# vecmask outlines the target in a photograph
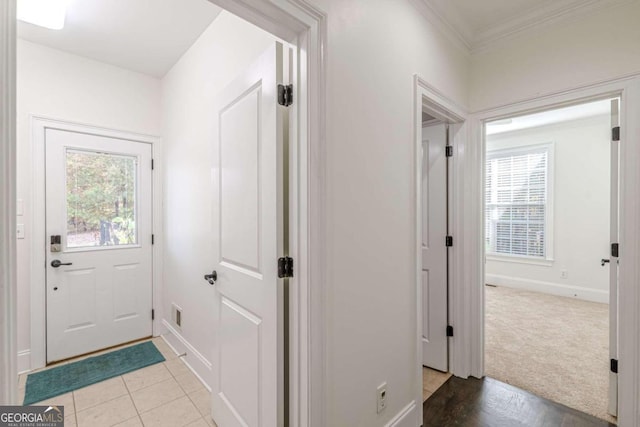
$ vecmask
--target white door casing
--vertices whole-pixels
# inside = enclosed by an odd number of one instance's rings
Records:
[[[465,277],[462,273],[465,254],[468,249],[468,236],[463,231],[465,227],[462,202],[468,185],[459,177],[460,171],[466,171],[471,165],[467,160],[467,150],[464,146],[468,129],[465,110],[418,75],[414,75],[414,107],[413,162],[414,189],[413,206],[415,214],[412,246],[415,257],[414,273],[416,312],[415,324],[416,350],[414,401],[421,402],[423,397],[423,312],[425,308],[423,302],[422,261],[422,194],[423,178],[422,174],[423,112],[449,125],[449,144],[452,148],[453,161],[449,162],[449,226],[448,234],[454,237],[453,247],[448,248],[449,255],[448,324],[454,326],[456,336],[448,338],[448,370],[454,375],[461,377],[469,376],[465,372],[468,361],[467,327],[468,309],[465,300],[469,295],[462,290]],[[416,407],[416,420],[422,420],[423,408],[419,403]]]
[[[463,271],[468,277],[461,289],[465,295],[470,295],[467,320],[463,326],[470,332],[469,338],[464,344],[470,357],[465,360],[467,374],[479,378],[484,375],[483,341],[484,335],[483,255],[484,251],[483,230],[476,219],[482,217],[483,204],[482,200],[483,188],[480,182],[483,172],[484,152],[484,126],[486,122],[549,109],[598,100],[620,97],[620,139],[626,143],[619,144],[619,228],[620,250],[618,270],[618,371],[618,426],[634,426],[640,423],[640,404],[638,385],[640,381],[640,358],[638,350],[640,318],[637,314],[640,301],[640,290],[634,285],[640,281],[640,264],[633,261],[640,257],[640,226],[638,228],[640,188],[637,184],[640,180],[640,123],[637,119],[640,115],[640,76],[635,74],[581,87],[573,88],[499,107],[476,112],[471,119],[471,138],[463,145],[468,168],[460,169],[460,176],[469,182],[469,188],[460,203],[464,216],[469,243],[463,262]]]
[[[221,92],[212,118],[215,126],[217,161],[214,166],[214,225],[218,255],[216,292],[213,308],[215,312],[212,399],[212,415],[219,426],[281,426],[284,422],[284,374],[283,281],[278,278],[277,260],[283,253],[283,130],[285,109],[277,103],[277,84],[282,83],[283,67],[283,46],[277,42]]]
[[[609,270],[609,348],[610,360],[617,365],[618,357],[618,261],[618,256],[612,251],[610,255]],[[612,138],[611,145],[611,161],[610,204],[610,241],[611,245],[618,245],[619,241],[619,223],[618,219],[619,203],[619,141]],[[608,412],[617,417],[618,407],[618,373],[610,369],[609,376],[609,393]],[[619,127],[620,123],[619,113],[620,101],[617,97],[616,99],[611,100],[611,129]]]
[[[422,173],[422,245],[423,323],[422,327],[423,365],[444,372],[448,371],[448,345],[446,332],[448,319],[447,288],[447,249],[445,242],[447,231],[447,159],[445,154],[446,144],[446,124],[440,123],[423,128]]]
[[[46,169],[46,242],[47,361],[52,362],[150,336],[152,332],[152,250],[151,246],[152,214],[151,144],[62,130],[49,129],[45,130]],[[124,201],[134,208],[128,210],[135,216],[135,226],[127,229],[116,215],[126,209],[119,204],[105,213],[105,232],[114,237],[111,243],[98,244],[98,233],[86,230],[86,224],[80,236],[88,241],[78,241],[67,231],[74,215],[72,205],[66,201],[75,183],[69,182],[68,171],[74,159],[83,159],[82,168],[86,171],[95,159],[101,160],[96,169],[117,162],[133,173],[126,179],[134,188],[125,194],[133,194],[133,200]],[[60,236],[60,252],[52,252],[51,236]],[[120,233],[126,234],[130,240],[117,244]],[[72,264],[53,267],[54,260]],[[84,192],[79,200],[88,197]]]
[[[17,153],[16,130],[17,126],[16,95],[16,0],[7,0],[0,3],[0,63],[4,65],[0,69],[0,270],[0,405],[18,404],[18,382],[16,373],[18,368],[17,355],[18,350],[17,333],[18,306],[17,301],[17,245],[15,240],[16,218],[16,169]]]

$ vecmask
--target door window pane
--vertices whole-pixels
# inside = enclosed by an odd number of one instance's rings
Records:
[[[76,150],[66,150],[66,168],[67,248],[133,245],[137,243],[136,198],[137,157]]]

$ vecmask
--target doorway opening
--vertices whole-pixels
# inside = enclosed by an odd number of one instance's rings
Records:
[[[421,183],[422,223],[421,244],[422,269],[421,273],[423,306],[422,333],[423,401],[430,397],[451,375],[449,371],[449,347],[448,338],[451,334],[450,328],[448,304],[449,298],[450,225],[449,216],[450,207],[449,200],[450,195],[449,184],[452,149],[449,138],[450,127],[447,122],[432,116],[426,111],[422,111],[422,143],[421,152],[422,158]]]
[[[618,193],[619,98],[606,98],[595,101],[523,115],[505,117],[485,123],[484,183],[485,327],[485,375],[613,423],[617,412],[617,391]]]
[[[454,178],[463,158],[458,151],[463,145],[466,133],[465,112],[453,102],[435,90],[425,81],[418,76],[414,76],[416,96],[415,111],[415,221],[416,286],[417,338],[417,371],[418,385],[416,402],[423,402],[460,369],[461,341],[454,340],[456,322],[462,324],[459,310],[454,309],[461,300],[455,290],[456,280],[460,280],[460,275],[456,273],[455,264],[460,258],[462,245],[461,236],[457,244],[455,236],[462,228],[454,204],[462,183]],[[419,414],[422,415],[422,405],[419,405]]]

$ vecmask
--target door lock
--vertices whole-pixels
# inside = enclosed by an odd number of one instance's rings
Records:
[[[217,272],[215,270],[210,274],[208,274],[204,275],[204,279],[211,285],[215,285],[216,282],[218,278],[217,276]]]
[[[61,252],[61,236],[59,235],[51,235],[50,238],[50,251],[53,252]]]
[[[59,260],[56,259],[51,262],[51,266],[54,268],[58,268],[61,266],[68,266],[73,264],[71,263],[63,263]]]

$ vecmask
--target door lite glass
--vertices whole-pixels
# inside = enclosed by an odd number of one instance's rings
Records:
[[[77,150],[66,150],[66,195],[67,225],[66,248],[102,247],[130,245],[137,244],[136,192],[137,158],[133,156],[128,156]]]

